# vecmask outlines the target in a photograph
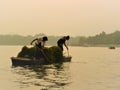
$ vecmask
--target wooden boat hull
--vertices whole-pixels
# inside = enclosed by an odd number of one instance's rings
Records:
[[[26,58],[18,57],[11,57],[12,65],[40,65],[49,64],[53,64],[49,62],[47,62],[44,58],[38,59],[40,60]],[[70,62],[72,57],[64,57],[63,60],[63,62]]]

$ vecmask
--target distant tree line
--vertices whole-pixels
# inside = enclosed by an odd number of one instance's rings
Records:
[[[101,33],[94,36],[87,36],[89,37],[81,36],[71,37],[68,43],[70,44],[68,45],[77,46],[95,46],[100,45],[98,46],[103,45],[119,45],[120,43],[120,31],[116,31],[112,33],[108,34],[107,35],[104,31],[102,32]],[[30,42],[35,38],[41,36],[41,37],[45,35],[46,34],[39,33],[41,34],[37,34],[33,36],[31,35],[26,36],[16,35],[0,35],[0,45],[30,45]],[[63,36],[48,36],[48,40],[49,39],[46,44],[49,45],[57,45],[57,40],[61,37]]]
[[[79,44],[77,45],[86,46],[84,45],[88,46],[87,45],[89,46],[96,45],[119,45],[120,43],[120,31],[116,31],[112,33],[108,34],[106,34],[103,30],[103,32],[94,36],[84,37],[80,37],[79,40]]]
[[[30,45],[30,42],[34,39],[38,37],[41,37],[46,35],[41,33],[39,34],[37,34],[33,36],[31,35],[26,36],[16,35],[0,35],[0,45]],[[57,40],[62,37],[64,36],[48,36],[48,40],[46,44],[47,45],[57,45]],[[71,37],[71,41],[70,39],[69,44],[72,43],[78,43],[79,38],[75,39],[77,38]]]

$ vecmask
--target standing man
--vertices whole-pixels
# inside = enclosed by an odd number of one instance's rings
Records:
[[[68,46],[66,44],[66,40],[69,40],[70,38],[69,34],[68,36],[65,36],[61,38],[57,41],[57,44],[61,49],[63,52],[63,44],[65,46],[68,51]]]

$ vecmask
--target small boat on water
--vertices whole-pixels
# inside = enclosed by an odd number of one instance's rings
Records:
[[[41,53],[41,55],[38,55],[40,56],[36,58],[34,57],[36,53],[36,51],[34,47],[30,48],[29,48],[25,46],[24,46],[20,52],[19,52],[17,57],[11,57],[11,61],[13,66],[20,65],[41,65],[50,64],[57,63],[66,62],[70,62],[72,58],[71,56],[65,56],[63,55],[61,50],[57,47],[56,46],[48,48],[45,49],[45,50],[38,52],[37,53],[37,54]]]
[[[110,46],[109,49],[115,49],[115,47],[114,46]]]

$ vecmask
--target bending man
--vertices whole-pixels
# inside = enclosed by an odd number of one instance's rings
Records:
[[[48,61],[48,59],[43,50],[44,46],[46,41],[48,41],[48,38],[45,36],[41,38],[35,38],[30,44],[32,45],[34,42],[36,47],[35,58],[38,59],[41,57],[41,55],[45,57],[44,58]]]
[[[65,36],[61,38],[57,41],[57,44],[61,49],[63,52],[63,44],[65,46],[68,51],[68,46],[66,44],[66,40],[69,40],[70,38],[70,36]]]

